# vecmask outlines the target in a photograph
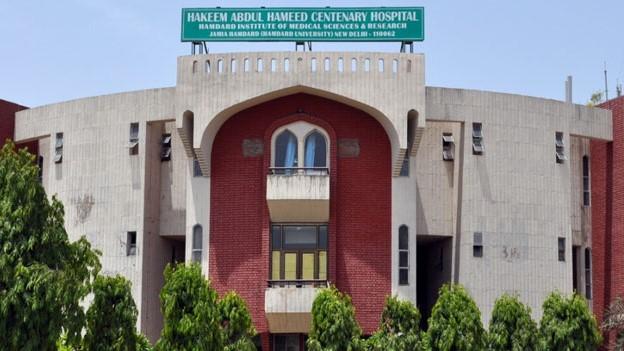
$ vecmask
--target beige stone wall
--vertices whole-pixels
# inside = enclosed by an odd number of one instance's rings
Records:
[[[193,146],[198,157],[202,162],[204,174],[209,174],[212,140],[225,120],[235,113],[248,107],[282,96],[303,92],[336,100],[363,110],[378,119],[388,134],[392,145],[394,164],[397,173],[407,148],[407,114],[411,109],[425,115],[424,58],[423,54],[362,53],[282,52],[278,53],[245,53],[200,55],[179,57],[176,93],[176,126],[182,129],[184,111],[194,112]],[[209,62],[210,70],[205,69]]]
[[[83,234],[101,251],[104,274],[122,274],[133,282],[133,292],[141,313],[141,327],[153,338],[160,326],[154,294],[162,283],[162,266],[183,252],[190,261],[192,227],[198,223],[204,228],[202,266],[208,268],[210,193],[209,165],[212,139],[223,122],[233,114],[249,106],[281,96],[301,92],[322,96],[362,109],[380,121],[392,141],[393,164],[392,197],[392,293],[416,301],[416,235],[453,237],[453,277],[471,291],[487,322],[494,300],[504,292],[519,294],[539,318],[543,298],[555,288],[568,293],[572,288],[571,245],[591,246],[589,214],[581,205],[581,156],[588,151],[587,138],[612,139],[610,112],[561,102],[522,96],[455,89],[424,88],[424,55],[380,53],[252,53],[187,56],[179,58],[177,87],[93,97],[25,110],[17,113],[15,141],[38,139],[41,152],[45,159],[43,184],[50,195],[56,194],[66,207],[66,227],[73,241]],[[410,286],[398,286],[397,228],[404,223],[410,229]],[[407,115],[410,110],[418,111],[418,140],[411,152],[409,177],[397,176],[407,149]],[[485,154],[472,155],[472,122],[483,122]],[[449,163],[442,160],[442,132],[452,132],[455,142],[455,160]],[[173,160],[160,163],[160,138],[163,132],[172,132]],[[563,131],[568,159],[563,165],[555,162],[555,131]],[[139,155],[130,156],[127,146],[131,122],[139,122]],[[64,153],[61,165],[53,162],[55,133],[64,132]],[[484,258],[472,256],[473,232],[483,232]],[[126,256],[126,232],[137,231],[137,256]],[[557,237],[566,237],[566,262],[557,261]],[[200,159],[204,177],[193,177],[193,157]],[[193,127],[181,123],[184,111],[193,111]],[[205,72],[205,61],[211,60],[211,73]],[[258,59],[262,59],[263,70],[258,72]],[[249,59],[250,71],[245,71],[245,59]],[[383,73],[379,69],[379,59],[384,61]],[[330,69],[324,70],[327,57]],[[350,68],[355,58],[356,71]],[[311,68],[316,58],[316,72]]]
[[[66,228],[72,241],[84,234],[95,248],[101,251],[102,273],[110,275],[121,274],[133,282],[132,291],[140,312],[143,308],[143,264],[147,248],[146,230],[152,235],[158,232],[158,213],[146,208],[146,200],[152,192],[148,185],[157,184],[155,200],[157,200],[161,183],[145,175],[155,176],[160,172],[149,172],[146,150],[155,148],[158,140],[148,147],[146,143],[148,125],[154,121],[173,120],[173,89],[156,89],[82,99],[25,110],[16,117],[15,140],[40,138],[41,152],[45,159],[44,172],[44,184],[49,195],[56,195],[65,207]],[[139,155],[131,156],[128,148],[130,123],[139,122]],[[58,132],[64,133],[63,161],[59,164],[53,163],[55,136]],[[127,231],[137,231],[137,251],[135,256],[126,256]],[[160,135],[160,130],[153,133]],[[155,225],[150,225],[156,219]]]
[[[167,236],[184,236],[186,232],[186,166],[188,162],[182,143],[180,139],[174,122],[167,122],[164,127],[163,133],[170,133],[172,137],[172,154],[171,161],[160,163],[161,167],[160,172],[161,176],[160,189],[160,215],[159,219],[160,227],[160,235]]]
[[[460,149],[462,144],[461,123],[428,121],[419,147],[414,168],[417,191],[417,235],[439,235],[446,236],[456,234],[458,183]],[[455,161],[444,161],[442,155],[442,133],[452,133],[455,143]]]
[[[462,172],[459,182],[461,189],[460,230],[456,239],[459,244],[457,280],[468,288],[482,310],[484,323],[488,321],[495,299],[503,293],[516,294],[532,308],[534,317],[539,318],[541,314],[541,303],[550,291],[572,292],[571,236],[571,161],[561,164],[555,163],[555,131],[563,132],[566,145],[566,156],[570,158],[570,134],[607,139],[611,138],[610,115],[605,111],[549,100],[502,94],[438,88],[427,88],[427,119],[463,122],[464,133],[463,148],[464,152]],[[485,153],[479,156],[472,154],[472,122],[483,122]],[[473,257],[473,236],[475,232],[483,232],[484,257],[480,258]],[[557,237],[566,238],[566,262],[559,262],[557,255]]]

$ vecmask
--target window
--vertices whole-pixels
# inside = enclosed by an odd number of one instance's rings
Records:
[[[415,124],[417,123],[416,117],[412,116],[408,112],[407,126],[407,130],[408,148],[406,153],[403,159],[403,163],[400,172],[399,176],[409,176],[410,154],[413,147],[414,141],[414,132],[416,128]]]
[[[473,257],[483,257],[483,236],[481,232],[477,232],[473,233]]]
[[[588,300],[592,299],[591,278],[591,251],[588,247],[585,250],[584,264],[585,272],[585,293],[586,297]]]
[[[273,344],[274,346],[272,350],[277,351],[287,350],[290,351],[297,351],[301,350],[301,340],[299,334],[273,334]]]
[[[44,157],[42,156],[38,156],[38,168],[39,166],[38,173],[38,179],[41,184],[43,180],[43,173],[44,161]]]
[[[307,168],[326,168],[326,164],[327,156],[326,154],[327,150],[325,137],[318,131],[314,131],[306,137],[305,142],[305,155],[304,166]]]
[[[200,177],[203,175],[201,169],[200,164],[197,158],[194,158],[193,161],[193,177]]]
[[[284,130],[277,138],[275,144],[275,155],[274,166],[277,170],[281,169],[281,173],[292,171],[293,168],[297,168],[298,162],[298,141],[294,134],[288,130]]]
[[[442,137],[443,149],[443,160],[446,161],[450,161],[454,160],[454,139],[452,135],[452,133],[443,133]]]
[[[583,206],[590,206],[590,184],[589,169],[590,165],[589,164],[589,160],[588,156],[583,156],[582,162],[583,172]]]
[[[54,162],[56,163],[60,163],[62,162],[63,154],[64,138],[63,133],[56,133],[55,152]]]
[[[171,153],[172,149],[171,140],[171,134],[164,134],[162,135],[161,144],[161,161],[170,161],[171,159]]]
[[[558,240],[558,261],[563,262],[565,262],[565,254],[566,249],[565,238],[561,237],[559,237]]]
[[[138,155],[139,133],[139,123],[131,123],[130,125],[129,142],[129,154],[132,155]]]
[[[475,155],[479,155],[483,154],[484,148],[483,142],[482,125],[481,123],[473,123],[472,141],[473,153]]]
[[[401,225],[399,228],[399,285],[409,285],[409,242],[408,227],[405,225]]]
[[[315,286],[327,280],[328,228],[326,224],[272,224],[271,232],[270,248],[271,252],[270,263],[270,280],[272,285],[284,286],[293,283],[297,286],[311,285]],[[280,285],[281,280],[284,284]]]
[[[202,259],[202,253],[203,233],[202,226],[198,224],[193,227],[192,242],[192,262],[197,263],[201,263]]]
[[[274,132],[272,139],[272,151],[271,170],[272,174],[291,175],[297,174],[320,175],[325,175],[328,171],[329,160],[328,156],[329,150],[329,138],[326,132],[315,125],[302,121],[298,121],[282,127]]]
[[[263,60],[262,58],[258,58],[257,61],[257,72],[263,72]]]
[[[284,68],[284,72],[289,72],[290,70],[290,60],[288,58],[284,58],[284,63],[283,61]]]
[[[130,231],[132,232],[127,232],[127,236],[126,247],[127,253],[126,251],[127,256],[131,256],[136,255],[137,241],[137,236],[135,231]]]
[[[563,137],[563,133],[561,132],[557,132],[555,133],[556,141],[555,139],[556,153],[556,162],[558,163],[562,163],[566,160],[565,153],[565,147]]]
[[[399,176],[404,177],[408,177],[409,175],[409,160],[410,162],[409,155],[409,150],[408,150],[403,158],[403,160]]]

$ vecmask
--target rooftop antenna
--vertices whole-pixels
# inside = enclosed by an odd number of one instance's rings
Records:
[[[622,96],[622,85],[623,84],[619,83],[619,79],[617,80],[616,81],[616,94],[618,98]]]
[[[605,101],[609,101],[608,87],[607,70],[607,65],[605,60],[604,65],[604,71],[605,89]]]
[[[573,79],[571,75],[569,75],[566,80],[565,83],[565,101],[568,103],[572,103],[572,81]]]

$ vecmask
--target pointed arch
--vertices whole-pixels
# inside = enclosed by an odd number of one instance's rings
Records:
[[[291,86],[291,87],[274,91],[270,93],[257,96],[240,102],[221,111],[205,122],[195,130],[196,139],[194,145],[195,150],[202,154],[206,160],[206,168],[208,171],[210,166],[209,162],[212,151],[212,144],[217,133],[221,126],[232,116],[241,111],[271,100],[295,94],[303,93],[320,97],[350,106],[367,113],[377,120],[385,130],[391,144],[393,157],[401,153],[400,147],[399,134],[391,119],[383,113],[375,108],[363,102],[352,99],[348,97],[323,90],[301,85]]]

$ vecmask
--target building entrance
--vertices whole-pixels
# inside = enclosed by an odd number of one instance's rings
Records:
[[[421,313],[421,328],[427,330],[427,321],[431,313],[432,308],[436,301],[440,287],[444,284],[451,281],[452,247],[452,241],[451,237],[423,235],[417,235],[417,306]]]

